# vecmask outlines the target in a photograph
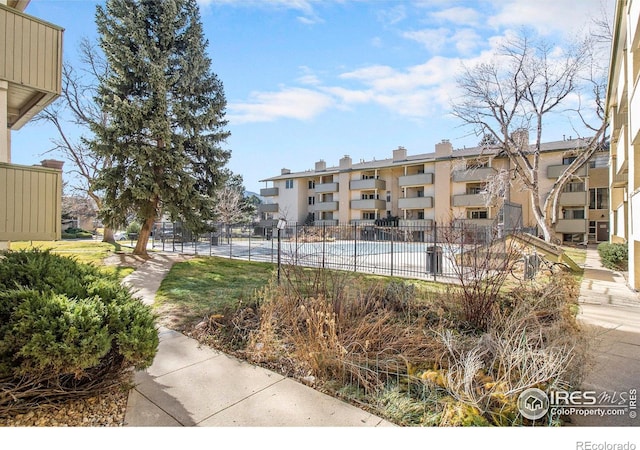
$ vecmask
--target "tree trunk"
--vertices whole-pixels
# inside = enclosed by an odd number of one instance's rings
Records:
[[[103,238],[102,242],[114,244],[115,242],[114,233],[113,228],[109,227],[104,227],[104,231]]]
[[[539,206],[539,201],[537,197],[537,190],[531,190],[530,192],[532,209],[536,222],[542,233],[543,239],[547,242],[552,243],[552,229],[547,221],[545,216],[541,210]]]
[[[155,222],[155,216],[147,218],[142,225],[142,226],[138,235],[138,239],[135,248],[132,254],[142,256],[148,259],[147,246],[152,229]]]

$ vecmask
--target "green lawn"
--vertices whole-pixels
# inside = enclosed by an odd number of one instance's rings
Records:
[[[203,256],[175,264],[157,291],[154,305],[159,315],[167,318],[165,324],[179,330],[212,314],[223,314],[227,309],[235,310],[240,302],[250,303],[256,299],[257,292],[276,276],[276,265],[270,263],[252,262],[216,257],[207,257]],[[364,279],[373,282],[389,282],[393,278],[343,271],[326,271],[328,282],[347,283],[352,284]],[[300,284],[312,284],[318,269],[304,268],[292,268],[292,277]],[[407,279],[419,292],[440,291],[444,288],[442,284],[419,280]],[[286,268],[282,268],[282,283],[286,282]]]
[[[113,244],[105,243],[93,240],[62,240],[60,241],[12,241],[9,248],[16,251],[37,248],[42,250],[49,249],[54,253],[72,257],[79,262],[86,263],[90,263],[99,266],[104,266],[103,259],[117,252],[131,253],[133,249],[120,246],[120,244]],[[106,271],[115,273],[122,278],[133,272],[134,269],[130,267],[112,266],[106,266],[102,269]]]
[[[249,301],[254,298],[256,291],[266,285],[274,274],[275,266],[269,263],[252,262],[233,260],[217,257],[198,257],[188,261],[176,263],[164,279],[156,295],[154,306],[160,310],[175,316],[178,325],[183,325],[210,314],[219,314],[229,307],[235,308],[240,301]]]

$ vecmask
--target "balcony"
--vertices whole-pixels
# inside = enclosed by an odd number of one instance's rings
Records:
[[[322,220],[315,220],[314,222],[314,226],[337,226],[338,224],[338,220],[336,219],[326,219]]]
[[[633,143],[637,143],[637,140],[640,135],[640,119],[638,116],[638,111],[640,111],[640,78],[636,78],[636,81],[629,101],[630,103],[629,110],[633,112],[629,114],[629,135]],[[640,58],[640,56],[636,55],[635,58]],[[636,50],[636,53],[640,51],[640,50]]]
[[[560,206],[574,206],[579,205],[581,206],[587,204],[587,194],[584,190],[583,192],[564,192],[560,194],[559,201]]]
[[[338,192],[339,190],[339,185],[336,181],[331,183],[327,183],[317,184],[315,186],[315,192],[318,193],[331,193]]]
[[[457,182],[461,183],[466,182],[474,182],[483,181],[489,177],[493,176],[497,173],[495,169],[490,167],[484,167],[480,168],[472,168],[461,170],[454,171],[452,176],[453,182]]]
[[[627,185],[628,183],[628,172],[623,172],[621,173],[614,173],[611,177],[611,186],[614,187],[623,187]]]
[[[402,198],[398,199],[398,207],[401,209],[418,209],[433,208],[433,197],[415,197],[411,198]]]
[[[557,178],[561,176],[569,165],[551,165],[547,167],[547,178]],[[587,172],[587,167],[588,166],[584,165],[578,169],[574,174],[576,176],[586,176]]]
[[[560,219],[556,224],[555,231],[559,233],[586,233],[587,229],[587,221],[584,219]]]
[[[317,212],[330,211],[337,211],[339,206],[339,202],[335,201],[328,201],[324,202],[318,202],[313,205],[313,210]]]
[[[0,240],[4,241],[15,240],[59,240],[61,236],[61,208],[62,172],[58,170],[32,166],[26,166],[0,163],[0,184],[3,188],[0,193]]]
[[[375,224],[375,220],[365,219],[354,219],[350,221],[350,224],[360,226],[374,226]]]
[[[423,173],[419,174],[409,175],[399,177],[399,187],[420,186],[433,184],[434,177],[433,173]]]
[[[277,203],[265,203],[258,205],[258,212],[263,213],[277,213],[279,210],[279,204]]]
[[[494,219],[458,219],[454,222],[461,224],[466,228],[467,227],[473,228],[474,227],[492,227],[494,224]]]
[[[62,66],[62,45],[63,29],[12,8],[0,4],[0,28],[1,32],[0,47],[0,80],[8,81],[8,127],[17,130],[56,98],[61,92]]]
[[[417,228],[431,228],[433,224],[433,219],[400,219],[399,224],[400,227]]]
[[[350,190],[359,190],[378,189],[382,189],[382,190],[386,189],[386,184],[385,180],[374,178],[368,179],[354,180],[350,181]]]
[[[453,206],[458,207],[468,207],[472,206],[479,207],[487,205],[485,195],[481,194],[464,194],[460,195],[453,195]]]
[[[264,197],[268,197],[277,196],[279,195],[279,188],[275,187],[271,187],[273,188],[264,188],[260,190],[260,195]]]
[[[386,209],[386,203],[384,200],[370,199],[361,199],[357,200],[351,200],[351,208],[358,210],[382,210]]]

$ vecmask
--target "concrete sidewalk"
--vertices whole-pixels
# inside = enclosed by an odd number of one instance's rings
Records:
[[[587,374],[582,386],[583,390],[594,390],[598,392],[628,392],[633,389],[640,390],[640,295],[629,288],[622,274],[602,267],[596,246],[589,246],[584,267],[584,276],[581,285],[579,301],[581,310],[578,319],[587,325],[594,338],[592,343],[593,365]],[[622,416],[572,416],[573,425],[581,426],[640,426],[640,420],[628,413]]]
[[[160,343],[158,351],[151,368],[135,373],[135,388],[130,391],[125,418],[125,426],[226,426],[243,426],[318,427],[322,426],[343,427],[359,427],[395,426],[389,422],[335,398],[321,393],[309,387],[271,371],[257,367],[204,346],[200,346],[197,341],[171,330],[162,327],[159,331]],[[122,282],[134,289],[145,304],[151,304],[163,278],[175,262],[184,259],[178,254],[154,254],[152,259],[146,262]]]

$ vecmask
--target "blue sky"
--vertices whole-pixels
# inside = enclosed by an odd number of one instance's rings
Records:
[[[476,145],[480,139],[449,115],[451,98],[455,95],[455,80],[462,63],[470,64],[487,59],[504,36],[526,26],[557,42],[589,27],[592,17],[613,16],[614,0],[487,0],[471,1],[435,0],[200,0],[202,18],[213,69],[224,84],[231,137],[225,146],[233,151],[229,168],[242,175],[248,190],[257,191],[265,185],[258,180],[279,174],[282,167],[297,171],[312,169],[316,160],[324,159],[328,166],[336,165],[342,156],[350,155],[354,161],[389,158],[394,147],[403,146],[412,154],[432,152],[435,144],[448,138],[455,148]],[[96,38],[94,19],[96,1],[78,0],[32,0],[26,12],[64,27],[64,58],[73,63],[79,41],[82,37]],[[37,122],[12,133],[12,163],[35,164],[53,154],[43,155],[51,146],[49,139],[56,137],[54,129]],[[565,126],[549,128],[543,140],[550,141],[577,133]]]

